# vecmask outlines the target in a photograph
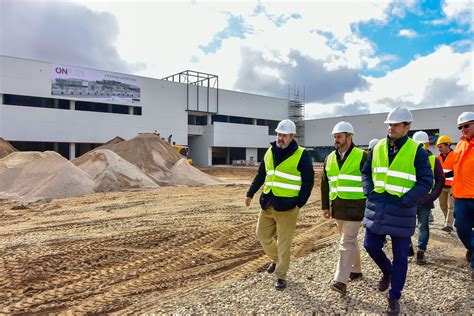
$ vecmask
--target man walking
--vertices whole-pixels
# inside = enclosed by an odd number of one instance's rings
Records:
[[[418,248],[416,256],[416,264],[423,265],[427,263],[425,254],[430,236],[429,225],[429,216],[434,206],[434,202],[438,197],[442,191],[445,179],[443,169],[440,162],[432,153],[429,149],[429,138],[426,132],[422,131],[418,131],[413,136],[413,140],[421,144],[426,151],[427,151],[431,169],[434,175],[434,184],[433,189],[428,192],[425,196],[419,198],[417,213],[419,234],[418,237]]]
[[[470,263],[471,267],[470,272],[471,278],[474,282],[474,225],[474,151],[474,112],[463,112],[458,118],[458,128],[463,134],[460,141],[455,148],[454,169],[453,195],[455,200],[454,208],[455,226],[459,237],[466,249],[466,260]]]
[[[336,150],[330,153],[325,160],[321,184],[321,194],[323,213],[324,218],[335,218],[341,237],[339,247],[339,258],[333,282],[330,288],[342,294],[346,294],[348,280],[354,280],[362,277],[359,247],[357,237],[364,214],[366,200],[363,192],[361,171],[368,154],[363,150],[355,147],[353,142],[354,128],[350,123],[342,121],[334,126],[332,133]]]
[[[454,198],[453,200],[451,189],[453,181],[453,175],[454,153],[451,149],[452,139],[448,136],[443,135],[438,138],[437,143],[437,147],[440,153],[437,157],[441,163],[445,177],[445,183],[443,187],[442,191],[439,197],[439,201],[440,207],[444,215],[445,219],[444,226],[441,230],[448,232],[453,232],[454,214]]]
[[[257,237],[260,242],[266,254],[272,261],[267,269],[267,273],[275,273],[277,280],[274,287],[278,290],[283,290],[287,285],[286,277],[289,266],[292,242],[295,232],[299,209],[305,205],[310,195],[314,182],[314,172],[310,155],[304,148],[299,146],[294,138],[296,131],[296,125],[290,120],[286,119],[279,123],[276,130],[277,134],[276,141],[272,142],[246,195],[245,206],[249,206],[254,195],[265,182],[264,188],[260,198],[261,211],[259,217],[256,230]]]
[[[383,291],[389,289],[387,314],[398,314],[400,310],[399,300],[405,283],[408,266],[408,252],[410,241],[416,226],[417,203],[419,198],[426,195],[433,186],[433,176],[426,151],[416,142],[407,136],[413,119],[411,112],[406,107],[398,107],[390,111],[385,122],[388,126],[388,136],[380,140],[368,157],[362,171],[363,186],[367,201],[363,222],[366,229],[364,246],[370,256],[382,271],[382,276],[378,284],[378,290]],[[393,256],[393,261],[389,260],[383,250],[386,234],[391,237]]]

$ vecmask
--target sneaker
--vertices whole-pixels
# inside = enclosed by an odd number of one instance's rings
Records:
[[[362,273],[352,272],[351,271],[349,278],[350,281],[352,281],[362,278],[363,274]]]
[[[472,250],[467,250],[466,253],[466,261],[470,263],[471,262],[472,254]]]
[[[442,230],[449,233],[453,231],[453,228],[449,226],[446,226],[441,229]]]
[[[286,288],[287,284],[286,280],[281,279],[277,279],[277,281],[275,283],[275,288],[278,290],[282,290]]]
[[[425,252],[423,250],[419,250],[417,251],[416,260],[416,264],[421,265],[426,265],[427,263],[425,255]]]
[[[275,271],[276,265],[277,264],[273,262],[268,266],[267,271],[270,275],[271,274]]]
[[[388,289],[388,288],[390,284],[390,276],[384,274],[379,281],[378,286],[378,290],[382,292]]]
[[[341,294],[345,295],[346,293],[346,287],[347,287],[345,283],[335,281],[335,282],[332,283],[330,287],[331,289]]]
[[[395,299],[390,299],[389,297],[388,302],[388,306],[386,312],[389,315],[398,315],[400,312],[400,308],[399,301]]]
[[[408,253],[408,257],[413,257],[414,255],[414,249],[412,245],[410,244]]]

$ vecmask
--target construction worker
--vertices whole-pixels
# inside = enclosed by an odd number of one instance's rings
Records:
[[[458,118],[457,124],[459,129],[463,134],[454,151],[454,180],[452,190],[455,201],[454,208],[455,226],[459,237],[466,249],[466,259],[471,265],[471,280],[474,280],[474,212],[474,144],[474,112],[463,112]]]
[[[433,189],[424,196],[419,198],[418,205],[417,214],[419,234],[418,237],[418,248],[416,256],[416,264],[423,265],[427,263],[425,254],[430,235],[429,226],[429,216],[434,206],[434,202],[439,196],[443,188],[445,179],[442,166],[440,162],[432,153],[429,149],[429,137],[427,133],[423,131],[418,131],[413,136],[413,140],[421,144],[424,148],[427,151],[431,169],[434,175],[434,184]]]
[[[360,255],[357,237],[364,214],[366,200],[363,191],[362,184],[361,171],[368,154],[363,150],[355,147],[353,142],[354,128],[350,123],[342,121],[334,126],[332,133],[336,150],[330,153],[325,159],[321,184],[321,200],[323,215],[327,219],[331,217],[335,219],[341,237],[339,245],[339,258],[333,282],[330,288],[342,294],[346,294],[348,280],[354,280],[362,277]]]
[[[304,148],[299,146],[294,138],[296,131],[296,126],[290,119],[280,121],[275,131],[277,132],[276,141],[272,142],[270,147],[267,151],[255,177],[246,195],[245,206],[249,206],[254,195],[265,182],[264,188],[260,198],[261,211],[259,215],[256,231],[257,236],[266,254],[272,261],[267,269],[267,273],[275,273],[277,279],[275,285],[276,290],[283,290],[287,285],[286,277],[289,266],[292,241],[295,233],[299,209],[305,205],[311,193],[314,181],[314,173],[310,154]]]
[[[374,146],[379,142],[379,139],[373,139],[371,140],[370,141],[368,147],[367,152],[371,152],[372,151]]]
[[[385,122],[388,126],[388,136],[380,140],[368,157],[362,171],[364,193],[367,197],[366,209],[363,223],[366,228],[364,246],[370,256],[382,271],[382,276],[378,283],[378,290],[383,292],[389,288],[387,314],[398,314],[400,310],[399,300],[405,283],[408,266],[408,252],[410,241],[416,226],[417,201],[427,194],[433,185],[433,175],[428,159],[428,154],[419,144],[407,136],[413,119],[410,110],[404,107],[398,107],[389,112]],[[389,260],[383,250],[384,242],[388,234],[391,238],[393,257],[393,261]]]
[[[438,138],[436,145],[440,153],[437,157],[442,165],[445,177],[445,183],[442,191],[439,197],[439,201],[440,207],[444,215],[445,219],[444,226],[441,230],[448,232],[448,233],[453,231],[454,215],[454,200],[452,196],[451,188],[453,181],[453,173],[454,153],[451,148],[452,141],[450,137],[443,135]]]

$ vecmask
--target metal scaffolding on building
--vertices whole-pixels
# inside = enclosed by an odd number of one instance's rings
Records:
[[[288,118],[294,122],[296,126],[296,137],[300,145],[304,146],[304,128],[305,106],[305,88],[303,87],[302,93],[299,88],[296,88],[296,86],[292,87],[289,84],[288,89],[288,109],[289,113]]]
[[[186,70],[179,73],[162,78],[164,80],[186,84],[187,98],[187,111],[213,113],[218,113],[219,105],[219,84],[217,75],[210,74],[191,70]],[[214,103],[216,107],[215,111],[210,108],[212,105],[210,101],[211,96],[210,89],[215,87],[216,91]],[[200,105],[202,99],[199,92],[200,91],[199,87],[204,87],[206,92],[204,98],[206,103]],[[196,98],[196,109],[190,108],[191,94],[194,94]]]

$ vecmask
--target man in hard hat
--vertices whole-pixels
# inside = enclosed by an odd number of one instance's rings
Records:
[[[361,171],[368,154],[363,150],[356,147],[353,142],[354,128],[350,123],[342,121],[334,126],[332,133],[336,150],[330,153],[325,159],[321,184],[321,201],[324,218],[334,218],[341,236],[339,246],[339,258],[333,282],[329,288],[342,294],[346,294],[348,281],[362,277],[360,255],[357,237],[364,214],[366,198],[363,192]]]
[[[440,162],[432,153],[429,149],[429,137],[427,133],[423,131],[418,131],[413,136],[413,140],[421,144],[424,148],[427,151],[431,169],[434,175],[434,186],[427,194],[419,198],[417,213],[419,234],[418,235],[418,248],[416,256],[416,264],[423,265],[427,263],[425,254],[430,236],[429,225],[429,216],[434,206],[434,202],[439,196],[443,188],[445,180],[443,169]]]
[[[452,190],[455,201],[454,208],[455,226],[459,237],[466,249],[466,260],[471,264],[471,280],[474,280],[474,211],[474,126],[474,112],[463,112],[458,118],[457,125],[463,136],[461,138],[454,151],[455,156],[453,165],[454,171],[454,180]]]
[[[420,197],[425,196],[433,186],[433,176],[426,151],[416,142],[407,136],[413,119],[410,110],[404,107],[398,107],[389,112],[385,122],[388,126],[388,136],[380,140],[368,157],[362,171],[363,186],[367,201],[363,222],[366,229],[364,246],[371,257],[382,271],[382,276],[378,284],[379,291],[384,291],[389,288],[387,313],[396,314],[400,312],[399,300],[405,283],[408,265],[408,253],[411,237],[414,233],[416,224],[417,203]],[[383,250],[384,242],[388,234],[391,238],[393,255],[393,261],[389,260]]]
[[[267,255],[272,261],[268,267],[266,272],[276,274],[275,289],[280,290],[286,288],[287,283],[286,279],[290,260],[291,245],[295,232],[299,209],[305,205],[311,193],[314,181],[314,173],[310,154],[304,148],[299,146],[294,138],[296,131],[296,126],[290,119],[280,121],[275,131],[277,132],[276,141],[272,142],[270,147],[267,151],[255,177],[246,195],[245,206],[249,206],[254,195],[264,183],[264,188],[260,198],[260,205],[262,209],[259,215],[256,231],[257,237]]]
[[[369,141],[367,152],[371,152],[372,151],[374,146],[379,142],[379,139],[372,139],[371,141],[370,139],[370,143]]]
[[[451,189],[453,181],[453,173],[454,153],[451,148],[452,141],[450,137],[443,135],[438,138],[437,143],[437,147],[440,153],[437,157],[440,162],[441,162],[445,177],[445,183],[442,191],[439,197],[439,201],[440,207],[444,215],[445,219],[444,226],[441,230],[448,232],[453,232],[454,214],[454,198],[453,200]]]

